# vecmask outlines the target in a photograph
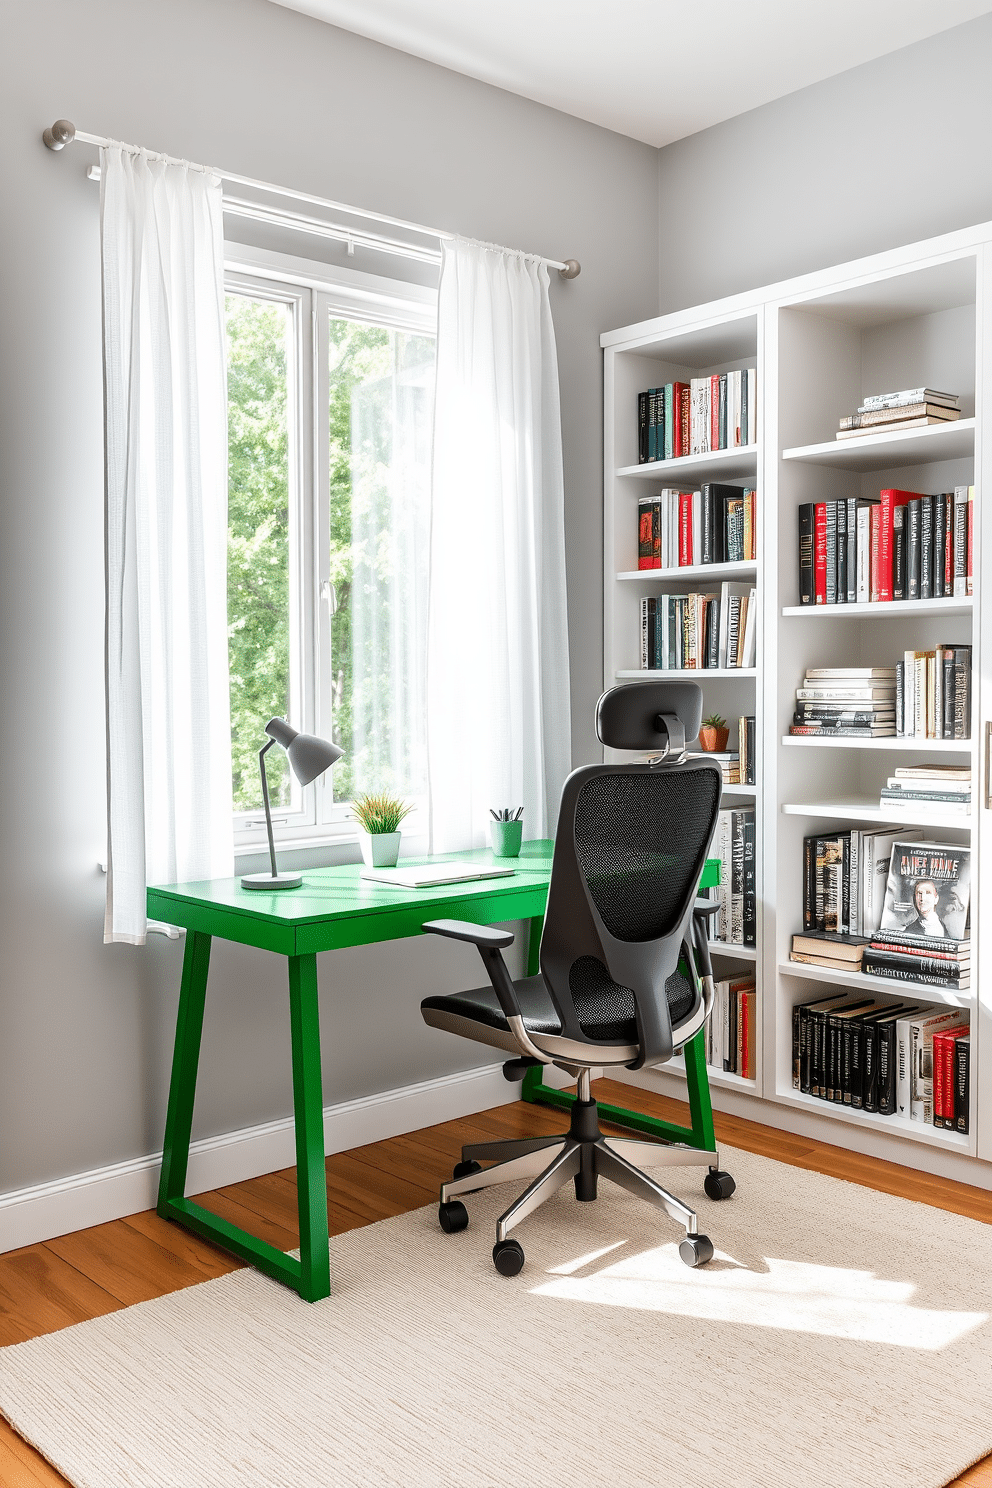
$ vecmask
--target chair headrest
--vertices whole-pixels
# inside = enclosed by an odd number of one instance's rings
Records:
[[[634,750],[642,752],[666,751],[670,747],[677,754],[698,736],[702,715],[703,696],[701,687],[695,682],[660,680],[619,686],[604,693],[597,706],[596,726],[599,740],[609,748]],[[671,734],[666,718],[673,720]],[[679,740],[680,724],[683,737]]]

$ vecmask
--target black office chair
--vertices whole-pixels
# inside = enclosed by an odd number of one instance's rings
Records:
[[[517,1071],[535,1063],[556,1065],[578,1079],[569,1132],[560,1136],[466,1145],[452,1181],[442,1186],[438,1220],[448,1233],[466,1228],[469,1216],[459,1197],[504,1181],[534,1180],[497,1223],[493,1262],[504,1276],[519,1273],[525,1254],[508,1231],[572,1178],[578,1201],[594,1201],[600,1175],[662,1209],[686,1228],[679,1255],[692,1267],[712,1259],[713,1246],[697,1229],[696,1214],[640,1169],[706,1164],[705,1192],[714,1200],[731,1197],[735,1180],[719,1169],[718,1152],[677,1144],[603,1136],[590,1086],[591,1067],[639,1067],[662,1065],[701,1030],[713,1006],[713,985],[705,922],[718,905],[695,897],[721,804],[721,770],[715,761],[686,758],[685,744],[699,733],[702,691],[694,682],[660,681],[613,688],[599,700],[596,731],[606,746],[658,754],[650,763],[593,765],[574,771],[563,788],[538,975],[512,982],[501,953],[514,937],[504,930],[449,919],[426,923],[423,931],[473,943],[479,948],[492,985],[421,1002],[426,1023],[510,1052]]]

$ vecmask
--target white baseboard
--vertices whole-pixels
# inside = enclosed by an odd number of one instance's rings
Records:
[[[140,1212],[155,1207],[162,1153],[157,1153],[0,1195],[0,1253]],[[521,1088],[504,1080],[500,1063],[344,1102],[324,1109],[325,1152],[331,1154],[518,1100]],[[195,1194],[295,1165],[294,1123],[292,1117],[193,1142],[191,1148],[187,1192]]]

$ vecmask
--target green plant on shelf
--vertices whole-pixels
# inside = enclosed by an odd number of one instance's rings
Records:
[[[351,804],[353,817],[365,831],[372,835],[390,834],[399,830],[401,821],[413,810],[413,806],[385,793],[366,793],[354,799]]]
[[[702,727],[716,729],[723,729],[727,727],[727,720],[721,715],[715,713],[702,720]]]

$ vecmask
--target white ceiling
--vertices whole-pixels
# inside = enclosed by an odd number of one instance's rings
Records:
[[[992,0],[273,0],[282,5],[655,146],[660,146],[992,10]]]

